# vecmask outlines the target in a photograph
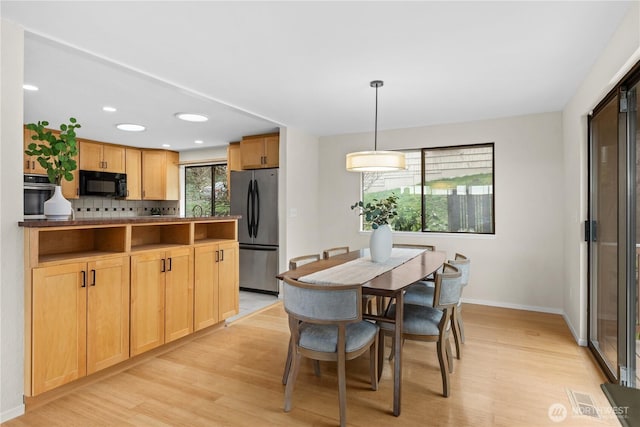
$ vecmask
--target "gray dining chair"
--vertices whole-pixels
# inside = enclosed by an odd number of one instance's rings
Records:
[[[433,282],[429,281],[420,281],[408,287],[404,295],[404,304],[420,305],[432,307],[435,290]],[[461,344],[464,343],[464,326],[462,318],[462,300],[458,302],[457,308],[453,314],[453,332],[457,358],[461,360]],[[460,253],[456,253],[454,259],[447,262],[450,264],[459,268],[462,276],[462,285],[463,289],[468,285],[470,268],[470,259]]]
[[[288,413],[292,407],[292,395],[302,356],[315,360],[332,361],[337,362],[337,367],[340,421],[341,426],[346,426],[346,360],[351,360],[369,351],[371,389],[378,390],[377,364],[378,326],[362,319],[362,289],[360,284],[343,285],[311,284],[284,277],[284,307],[289,317],[289,326],[291,333],[292,364],[286,384],[284,410]]]
[[[320,254],[309,254],[296,257],[290,259],[289,264],[289,269],[294,270],[303,265],[320,260]],[[292,354],[291,341],[290,341],[287,356],[283,373],[282,382],[283,385],[286,385],[291,365]],[[317,375],[319,375],[319,362],[314,361],[314,369]]]
[[[443,384],[443,395],[447,398],[450,394],[450,387],[449,374],[453,372],[453,363],[449,338],[453,313],[457,307],[462,290],[462,275],[458,268],[446,262],[443,267],[443,273],[435,273],[434,300],[433,307],[419,305],[403,304],[403,313],[402,341],[407,340],[428,341],[437,343],[437,352]],[[380,346],[384,349],[384,337],[394,333],[395,324],[379,321],[380,329]],[[386,316],[391,319],[395,317],[395,303],[390,306]],[[382,358],[382,352],[378,355]]]

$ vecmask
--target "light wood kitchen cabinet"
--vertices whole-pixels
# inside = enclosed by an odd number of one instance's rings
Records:
[[[131,355],[134,356],[186,335],[193,331],[193,281],[192,270],[193,262],[192,251],[190,247],[167,250],[154,251],[131,255]]]
[[[80,169],[85,170],[104,172],[121,173],[125,173],[125,148],[121,146],[86,140],[79,140]]]
[[[179,155],[177,152],[162,150],[142,150],[142,200],[179,200]]]
[[[195,248],[194,263],[195,297],[194,320],[194,329],[199,330],[217,323],[238,313],[238,242],[225,242],[217,244],[205,245]]]
[[[30,156],[23,152],[23,170],[25,174],[42,174],[46,175],[47,171],[39,164],[35,156]],[[24,127],[23,147],[24,151],[28,149],[29,144],[34,143],[38,144],[41,141],[34,141],[31,137],[37,133]]]
[[[129,355],[129,270],[128,257],[117,257],[33,269],[32,308],[32,389],[34,394],[38,394],[128,359]]]
[[[240,143],[240,157],[242,169],[250,169],[271,168],[279,166],[279,134],[271,134],[269,135],[260,135],[244,137]]]
[[[228,144],[227,153],[227,171],[238,171],[242,170],[241,155],[240,142],[232,142]]]
[[[125,166],[127,178],[127,200],[141,200],[142,196],[142,150],[133,148],[125,148]]]
[[[221,324],[222,320],[238,312],[238,248],[237,218],[187,219],[173,218],[160,221],[150,221],[146,218],[132,219],[125,223],[106,223],[102,221],[58,222],[39,226],[33,222],[19,223],[25,230],[24,248],[25,254],[25,396],[34,396],[190,334],[194,331],[194,317],[200,319],[198,329]],[[205,285],[199,285],[199,294],[195,296],[194,271]],[[195,250],[198,254],[198,267],[194,266]],[[194,304],[200,307],[196,317]]]

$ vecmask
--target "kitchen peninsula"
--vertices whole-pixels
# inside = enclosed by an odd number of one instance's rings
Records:
[[[124,361],[135,356],[208,327],[220,324],[227,318],[239,312],[237,216],[190,218],[168,217],[101,218],[64,221],[33,220],[18,223],[24,228],[25,308],[25,396],[35,396]]]

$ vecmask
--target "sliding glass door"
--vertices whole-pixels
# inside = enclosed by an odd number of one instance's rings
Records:
[[[640,215],[636,202],[640,189],[640,178],[635,171],[640,170],[636,165],[640,143],[637,133],[638,113],[636,92],[637,85],[628,90],[621,86],[595,109],[590,121],[589,173],[589,218],[585,230],[589,244],[589,345],[612,382],[634,387],[637,383],[636,377],[637,327],[638,252],[636,248],[640,246],[640,229],[635,226]]]

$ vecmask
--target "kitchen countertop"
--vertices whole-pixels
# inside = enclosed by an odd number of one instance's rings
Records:
[[[167,216],[147,216],[119,218],[87,218],[68,220],[29,220],[21,221],[17,224],[22,227],[32,228],[53,227],[86,226],[94,225],[129,224],[158,223],[187,222],[236,220],[242,217],[238,215],[229,215],[227,216],[191,217]]]

